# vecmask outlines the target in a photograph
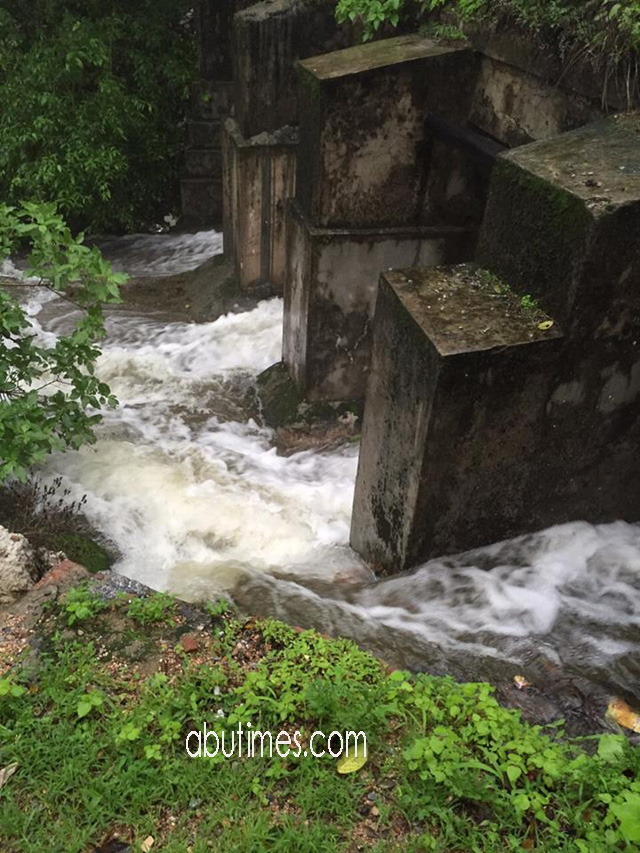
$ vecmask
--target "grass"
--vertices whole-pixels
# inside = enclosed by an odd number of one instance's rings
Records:
[[[457,684],[450,680],[390,670],[346,640],[334,640],[273,621],[247,622],[222,605],[201,614],[195,654],[182,653],[179,639],[188,628],[178,605],[161,595],[143,599],[146,618],[140,620],[141,605],[124,597],[106,603],[85,587],[49,609],[39,630],[42,639],[38,666],[15,667],[0,680],[0,768],[16,764],[16,771],[0,789],[0,836],[2,853],[75,853],[113,850],[116,838],[138,852],[150,836],[155,849],[175,853],[290,851],[474,851],[632,851],[640,837],[640,757],[622,735],[610,734],[591,742],[592,751],[522,723],[517,713],[498,706],[487,684]],[[186,734],[206,722],[220,732],[251,722],[255,729],[300,731],[305,745],[313,730],[364,730],[368,736],[368,761],[357,773],[338,775],[336,758],[190,759],[183,748]]]

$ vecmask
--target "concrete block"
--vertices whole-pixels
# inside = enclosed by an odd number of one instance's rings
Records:
[[[480,262],[500,275],[514,287],[539,299],[546,310],[559,318],[572,338],[628,337],[636,327],[640,309],[640,118],[630,115],[610,118],[562,135],[521,147],[498,158],[494,173],[478,253]]]
[[[543,450],[552,428],[544,422],[553,380],[548,367],[557,359],[562,341],[557,324],[542,332],[537,315],[523,309],[517,297],[495,291],[493,279],[470,266],[449,268],[413,269],[382,274],[375,315],[372,366],[367,396],[350,544],[366,559],[389,571],[399,571],[428,558],[493,542],[535,527],[542,516],[551,524],[543,498],[554,490],[559,474]]]
[[[478,66],[477,56],[469,49],[439,45],[418,36],[403,36],[347,49],[300,62],[300,148],[298,164],[298,200],[312,222],[319,227],[349,228],[415,225],[423,222],[424,193],[428,163],[425,149],[428,139],[424,121],[430,113],[464,126],[468,115]]]
[[[603,111],[589,99],[576,93],[568,92],[560,86],[548,82],[525,70],[487,56],[482,56],[479,74],[471,108],[470,120],[474,126],[510,147],[515,147],[535,141],[549,138],[563,132],[571,130],[601,117]]]
[[[292,202],[287,217],[287,266],[285,288],[284,361],[305,399],[313,401],[359,399],[364,396],[370,361],[370,329],[380,270],[412,264],[433,265],[472,257],[475,234],[472,230],[453,227],[402,226],[395,228],[360,229],[323,229],[312,226],[297,203]]]
[[[273,134],[262,134],[249,140],[243,137],[235,121],[229,119],[225,126],[223,145],[224,193],[224,229],[225,253],[233,260],[242,291],[253,293],[282,293],[284,287],[285,267],[285,223],[286,202],[295,192],[297,132],[291,128],[284,128]]]

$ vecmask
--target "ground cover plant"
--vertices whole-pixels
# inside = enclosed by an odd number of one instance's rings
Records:
[[[592,750],[522,723],[517,713],[498,706],[487,684],[457,684],[448,679],[392,671],[347,640],[334,640],[273,621],[248,621],[224,606],[192,614],[165,596],[105,598],[88,587],[79,587],[44,613],[37,663],[30,655],[23,666],[0,655],[0,697],[0,838],[7,853],[73,853],[87,850],[238,851],[447,851],[574,851],[578,853],[635,850],[640,839],[640,757],[622,734],[606,734],[589,742]],[[364,730],[368,741],[368,761],[355,772],[339,774],[337,758],[188,758],[184,736],[205,721],[218,732],[249,723],[262,730],[300,730],[305,747],[313,730]]]
[[[195,46],[189,14],[194,4],[184,0],[31,0],[4,0],[0,7],[0,196],[7,203],[55,201],[73,229],[132,230],[161,220],[175,200],[189,84],[196,78]]]

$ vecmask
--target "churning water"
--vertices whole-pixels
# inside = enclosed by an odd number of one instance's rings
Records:
[[[277,456],[271,431],[248,417],[245,399],[258,373],[281,358],[282,302],[274,298],[247,312],[224,316],[210,323],[167,322],[159,317],[119,308],[108,315],[108,337],[97,370],[120,400],[120,408],[105,415],[96,446],[55,456],[42,473],[46,479],[61,473],[76,497],[87,494],[87,515],[122,553],[117,569],[129,577],[196,601],[226,590],[250,610],[352,637],[398,664],[470,677],[486,677],[543,662],[640,695],[640,527],[621,523],[608,525],[570,524],[452,558],[436,560],[404,576],[377,581],[347,545],[357,457],[354,445],[329,452],[306,451],[287,457]],[[115,238],[104,247],[119,268],[156,275],[183,272],[222,249],[219,234]],[[34,290],[28,308],[38,334],[52,338],[67,326],[72,316],[63,300]]]

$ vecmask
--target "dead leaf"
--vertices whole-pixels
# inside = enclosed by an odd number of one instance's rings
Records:
[[[367,761],[367,757],[365,753],[365,749],[362,744],[358,750],[358,744],[350,745],[337,762],[337,770],[339,774],[347,774],[356,772],[362,768]]]
[[[155,840],[152,836],[148,836],[140,845],[141,853],[149,853],[153,846],[154,846]]]
[[[14,763],[9,765],[4,768],[0,769],[0,790],[3,786],[11,777],[16,771],[18,767],[18,763]]]
[[[640,714],[632,710],[628,704],[623,700],[619,698],[615,698],[609,704],[607,711],[607,717],[611,719],[620,725],[640,734]]]
[[[516,675],[513,680],[516,687],[521,690],[532,686],[531,683],[526,680],[524,676],[520,675]]]
[[[543,331],[547,330],[553,327],[555,321],[551,320],[547,320],[538,324],[538,329],[542,330]]]

